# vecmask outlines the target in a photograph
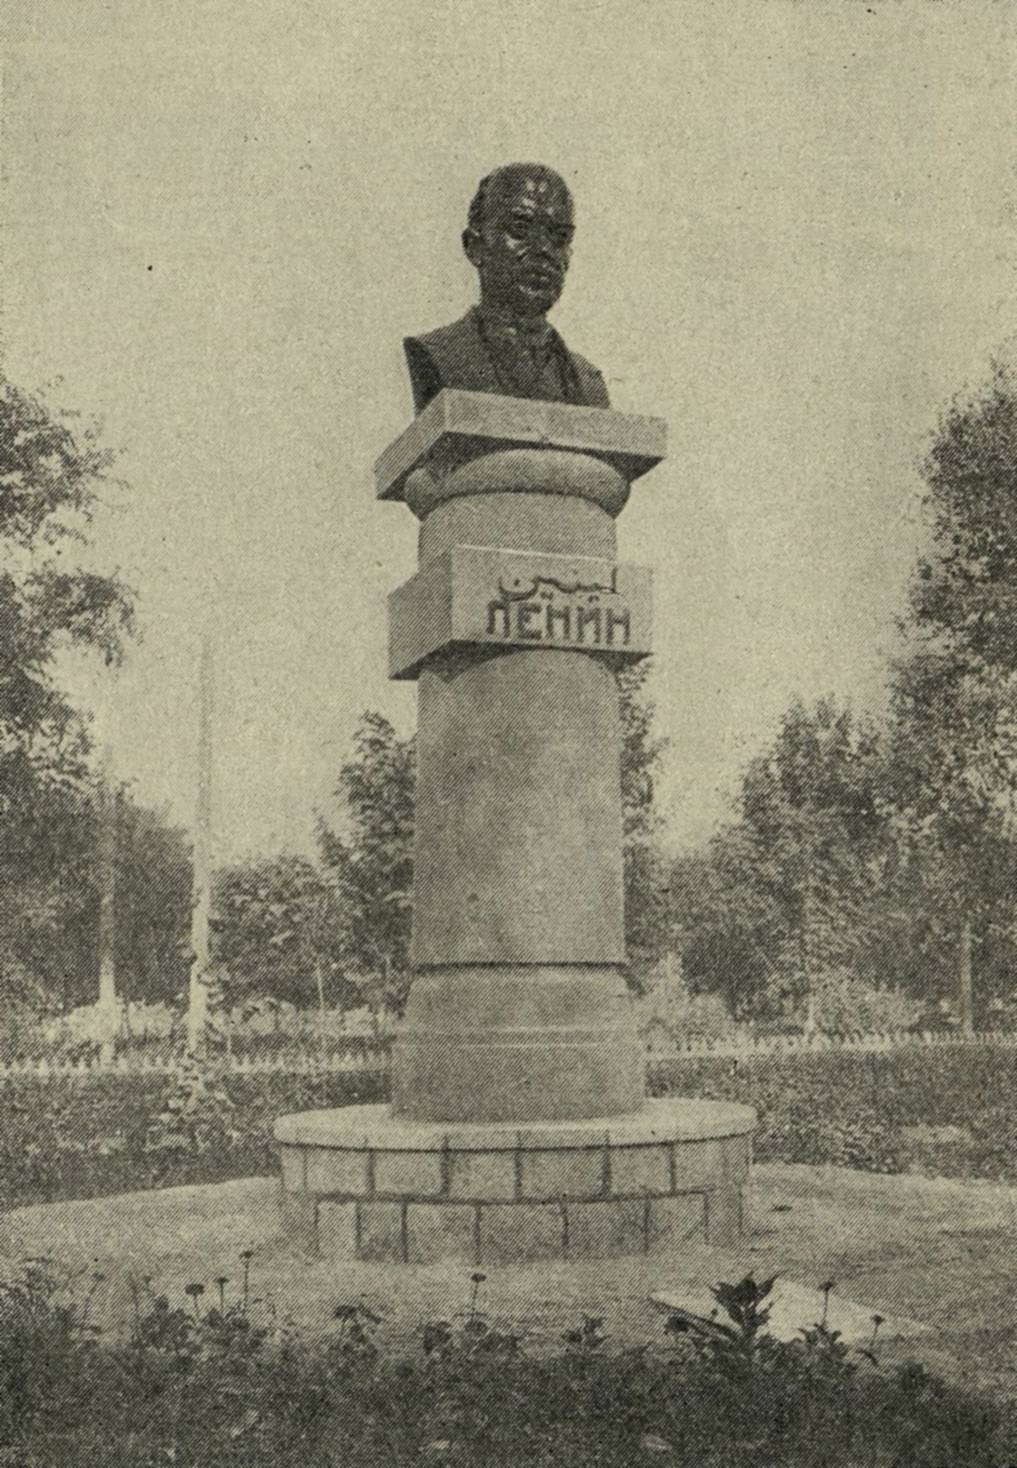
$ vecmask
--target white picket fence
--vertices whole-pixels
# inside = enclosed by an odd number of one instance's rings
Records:
[[[651,1063],[694,1057],[719,1057],[742,1058],[806,1054],[830,1054],[855,1052],[882,1053],[912,1049],[951,1049],[980,1047],[1017,1048],[1017,1031],[981,1031],[969,1035],[953,1032],[896,1032],[850,1035],[815,1034],[810,1036],[801,1034],[758,1036],[744,1035],[723,1039],[696,1038],[682,1042],[666,1041],[654,1034],[647,1040],[647,1053]]]
[[[662,1044],[657,1033],[647,1038],[647,1058],[650,1065],[703,1057],[742,1059],[810,1054],[879,1053],[918,1049],[927,1050],[984,1047],[1017,1048],[1017,1031],[983,1031],[969,1036],[950,1032],[907,1033],[893,1032],[851,1036],[815,1035],[738,1036],[725,1039],[692,1039]],[[218,1071],[238,1075],[287,1074],[363,1074],[387,1071],[390,1057],[385,1047],[372,1047],[355,1051],[326,1053],[297,1047],[271,1055],[234,1057],[216,1056],[212,1063]],[[67,1060],[58,1058],[0,1063],[0,1082],[26,1077],[51,1078],[102,1075],[172,1075],[180,1072],[186,1063],[181,1055],[148,1056],[138,1052],[125,1054],[105,1063],[98,1058]]]
[[[387,1050],[360,1050],[355,1052],[326,1054],[304,1049],[297,1049],[264,1056],[217,1056],[210,1062],[216,1070],[238,1075],[273,1074],[366,1073],[386,1070],[389,1062]],[[148,1056],[143,1053],[126,1053],[108,1062],[96,1057],[75,1060],[58,1058],[17,1061],[0,1064],[0,1082],[26,1077],[49,1078],[101,1075],[170,1075],[180,1073],[188,1063],[181,1054]]]

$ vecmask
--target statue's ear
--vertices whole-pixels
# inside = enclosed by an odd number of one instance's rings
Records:
[[[482,240],[478,233],[467,226],[462,235],[462,243],[465,254],[472,264],[479,269],[482,255]]]

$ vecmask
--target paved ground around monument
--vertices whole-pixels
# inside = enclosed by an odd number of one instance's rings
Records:
[[[949,1377],[1017,1396],[1017,1280],[1013,1266],[1017,1236],[1017,1189],[978,1181],[876,1175],[832,1168],[768,1165],[754,1169],[754,1234],[739,1252],[697,1251],[674,1261],[621,1260],[487,1269],[479,1304],[495,1322],[509,1322],[537,1348],[590,1314],[602,1317],[613,1341],[637,1343],[662,1338],[662,1317],[649,1302],[650,1294],[682,1283],[699,1284],[776,1271],[811,1287],[833,1279],[839,1292],[885,1316],[904,1316],[929,1326],[928,1334],[887,1349],[889,1355],[915,1356]],[[382,1334],[389,1339],[412,1336],[424,1319],[448,1318],[466,1308],[471,1287],[469,1267],[392,1267],[307,1262],[278,1238],[275,1179],[249,1180],[18,1209],[0,1219],[0,1272],[9,1273],[20,1257],[38,1255],[105,1274],[92,1305],[97,1317],[107,1328],[130,1318],[130,1279],[150,1276],[154,1288],[184,1302],[183,1286],[201,1280],[214,1301],[216,1276],[228,1275],[234,1292],[242,1274],[240,1252],[251,1247],[252,1292],[308,1334],[331,1327],[335,1304],[362,1299],[383,1316]]]

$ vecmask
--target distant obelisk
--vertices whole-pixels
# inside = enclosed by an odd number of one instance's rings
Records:
[[[190,972],[187,1017],[187,1049],[189,1054],[199,1054],[204,1045],[207,1022],[210,955],[212,790],[214,695],[214,646],[211,630],[206,630],[203,636],[198,672],[199,696],[195,827],[193,849],[193,887],[191,941],[192,960]]]

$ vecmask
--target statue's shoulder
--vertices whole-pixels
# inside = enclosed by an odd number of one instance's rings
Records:
[[[406,342],[420,347],[425,351],[440,355],[465,343],[474,341],[477,337],[477,331],[471,311],[452,323],[425,333],[406,338]]]
[[[444,387],[497,393],[498,385],[490,360],[484,349],[476,324],[474,313],[470,311],[460,319],[433,331],[404,339],[404,349],[409,369],[417,414]]]
[[[456,321],[435,330],[405,339],[403,343],[413,391],[415,412],[419,414],[443,388],[494,393],[504,392],[490,354],[483,344],[475,307]],[[558,339],[570,359],[579,390],[578,400],[586,406],[609,408],[610,402],[604,377],[594,364],[568,348]]]
[[[610,408],[610,401],[605,379],[601,371],[592,363],[577,353],[568,351],[579,382],[585,404],[592,407]]]

